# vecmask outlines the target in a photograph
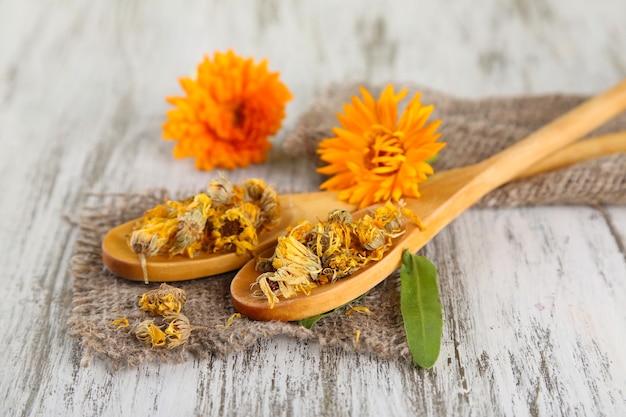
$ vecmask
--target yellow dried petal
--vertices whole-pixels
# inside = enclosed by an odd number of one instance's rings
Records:
[[[231,326],[236,318],[238,319],[242,317],[240,313],[235,313],[231,315],[230,315],[225,324],[226,325],[216,325],[223,328],[227,328]]]
[[[112,325],[117,325],[118,327],[118,329],[126,328],[129,326],[129,322],[127,318],[121,318],[116,320],[115,320],[110,323]]]
[[[138,325],[135,329],[135,334],[138,339],[143,342],[151,344],[153,348],[154,347],[164,346],[166,343],[166,335],[160,328],[156,326],[152,320],[145,320]]]
[[[371,314],[372,313],[370,309],[366,307],[360,306],[355,306],[357,307],[352,307],[345,312],[345,316],[346,314],[348,316],[354,312],[358,312],[367,314]]]

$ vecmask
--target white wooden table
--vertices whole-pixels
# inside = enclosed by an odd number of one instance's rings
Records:
[[[408,80],[462,96],[549,92],[598,93],[626,76],[626,2],[619,0],[439,1],[258,1],[6,0],[0,2],[0,313],[3,342],[0,375],[0,415],[82,416],[259,415],[460,415],[485,416],[626,415],[626,207],[552,207],[469,211],[434,240],[427,250],[450,252],[446,261],[439,265],[445,324],[441,357],[431,372],[363,355],[348,354],[280,338],[266,341],[243,353],[174,365],[145,364],[136,369],[114,371],[106,361],[96,359],[82,368],[80,347],[68,334],[72,281],[69,265],[78,230],[63,218],[76,213],[88,192],[130,192],[151,188],[196,189],[204,185],[211,174],[195,171],[191,161],[174,161],[170,143],[159,139],[168,95],[180,94],[177,78],[191,74],[203,55],[230,48],[245,56],[265,57],[294,93],[283,133],[274,139],[277,144],[312,100],[329,82]],[[318,180],[312,167],[273,152],[270,163],[231,173],[234,179],[257,176],[304,191],[314,191]]]

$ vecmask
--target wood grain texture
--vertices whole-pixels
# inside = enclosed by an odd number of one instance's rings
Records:
[[[369,81],[408,80],[465,96],[561,91],[597,93],[626,76],[626,2],[598,1],[592,9],[583,0],[472,2],[452,0],[446,2],[304,1],[253,0],[236,2],[188,1],[182,4],[167,1],[5,0],[0,5],[0,250],[2,295],[0,315],[6,340],[0,372],[0,415],[65,415],[456,415],[481,416],[626,415],[626,359],[624,354],[626,319],[626,210],[622,207],[557,207],[469,211],[455,221],[422,252],[438,266],[444,314],[444,335],[441,358],[431,371],[417,369],[404,362],[384,362],[368,356],[320,350],[319,346],[284,339],[268,340],[248,351],[226,357],[169,365],[145,364],[136,369],[113,371],[105,361],[94,359],[84,368],[79,347],[69,336],[66,323],[71,307],[72,278],[67,270],[78,235],[71,221],[90,192],[142,191],[148,188],[195,189],[204,186],[212,174],[194,171],[192,161],[173,161],[170,143],[160,140],[160,128],[167,106],[162,97],[181,93],[176,78],[190,74],[204,53],[232,48],[242,54],[266,58],[294,93],[285,124],[287,132],[315,94],[332,81],[364,80]],[[232,172],[234,180],[258,175],[288,191],[314,191],[319,180],[310,165],[290,159],[275,148],[268,164]]]

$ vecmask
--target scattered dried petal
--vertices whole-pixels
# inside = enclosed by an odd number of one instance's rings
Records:
[[[352,307],[345,312],[345,316],[346,314],[348,316],[354,312],[358,312],[367,314],[371,314],[372,313],[370,309],[366,307],[360,306],[355,306],[357,307]]]
[[[126,328],[129,326],[129,322],[127,318],[121,317],[123,318],[120,318],[111,322],[111,323],[109,324],[118,326],[118,329]]]
[[[226,325],[216,325],[216,327],[219,327],[226,328],[230,327],[236,318],[238,319],[242,317],[240,313],[235,313],[231,315],[230,315],[225,324]]]

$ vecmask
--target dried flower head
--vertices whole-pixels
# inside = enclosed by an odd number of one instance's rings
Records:
[[[351,214],[342,210],[334,210],[329,213],[328,220],[314,225],[306,221],[286,230],[284,235],[280,237],[272,257],[266,259],[262,258],[257,261],[257,271],[262,272],[252,286],[259,288],[253,293],[258,297],[266,299],[271,307],[282,298],[286,299],[301,294],[309,294],[313,288],[351,275],[371,262],[380,260],[392,244],[392,239],[404,233],[404,217],[415,220],[420,227],[419,219],[405,207],[388,203],[357,220],[353,219]]]
[[[220,205],[224,205],[229,204],[234,196],[234,185],[225,175],[221,175],[216,178],[211,180],[207,188],[209,197],[214,204]]]
[[[212,207],[212,200],[205,194],[201,193],[193,197],[193,201],[178,214],[177,230],[174,236],[173,241],[169,250],[169,255],[176,255],[186,252],[188,257],[193,258],[194,254],[201,250],[204,239],[204,230],[208,219],[215,211]]]
[[[274,255],[271,259],[271,270],[262,274],[257,278],[256,285],[258,285],[262,295],[267,298],[272,307],[278,300],[276,292],[285,298],[289,298],[299,293],[309,293],[311,288],[316,286],[315,282],[322,269],[319,257],[308,247],[292,235],[280,236]],[[260,268],[267,268],[266,261],[260,260]]]
[[[388,85],[377,101],[362,87],[363,102],[358,97],[354,97],[351,104],[344,105],[344,114],[337,114],[342,127],[333,129],[334,136],[320,141],[318,152],[322,161],[329,164],[318,169],[318,173],[333,176],[321,185],[321,189],[338,190],[340,199],[364,207],[376,202],[391,200],[398,202],[403,196],[412,197],[419,197],[418,184],[424,182],[428,175],[434,174],[432,167],[427,161],[435,156],[446,144],[435,141],[441,136],[436,131],[441,121],[426,123],[434,107],[421,105],[419,93],[409,103],[398,121],[398,103],[406,96],[406,89],[396,95],[392,86]]]
[[[155,325],[153,320],[145,320],[140,323],[135,327],[134,332],[136,337],[141,341],[147,344],[151,344],[153,348],[154,347],[165,346],[166,342],[166,335],[159,327]]]
[[[213,241],[214,251],[230,251],[234,250],[237,254],[243,254],[253,249],[258,244],[258,238],[255,225],[258,214],[258,207],[251,204],[244,204],[240,206],[229,209],[219,217],[213,218],[212,233],[211,237]]]
[[[169,200],[145,212],[144,216],[135,226],[129,238],[128,243],[132,251],[138,254],[141,264],[145,282],[148,284],[147,259],[156,255],[165,255],[169,256],[184,255],[192,258],[201,252],[212,252],[235,251],[239,255],[255,248],[258,242],[258,234],[270,230],[278,225],[281,213],[279,197],[273,187],[267,185],[260,179],[247,180],[243,185],[234,185],[223,175],[209,182],[207,193],[200,193],[180,201]]]
[[[176,288],[164,283],[162,283],[158,289],[149,291],[143,294],[139,299],[138,304],[141,310],[145,310],[157,315],[164,315],[169,312],[174,312],[179,313],[187,300],[186,292],[182,289]]]
[[[186,342],[191,334],[192,328],[188,318],[184,315],[177,312],[169,311],[164,315],[164,320],[168,325],[164,332],[166,336],[166,344],[168,349],[174,348],[183,344]]]
[[[376,226],[373,218],[369,216],[364,216],[359,225],[355,230],[358,239],[360,243],[366,250],[374,251],[387,243],[386,242],[384,231],[377,227]]]
[[[246,195],[249,199],[254,201],[256,200],[260,200],[264,192],[267,187],[264,181],[259,179],[250,179],[244,182],[244,188]]]
[[[176,220],[160,217],[144,217],[144,221],[134,230],[129,239],[129,245],[135,253],[139,253],[149,257],[156,255],[168,242],[171,234],[176,228]]]
[[[290,91],[279,79],[279,73],[268,71],[266,60],[256,65],[252,58],[244,59],[230,50],[225,53],[216,52],[212,60],[206,57],[198,67],[196,79],[186,78],[179,79],[186,96],[182,97],[168,97],[167,101],[175,107],[167,112],[167,120],[163,127],[163,138],[177,141],[173,151],[176,158],[194,157],[196,168],[204,170],[210,170],[216,167],[230,169],[264,161],[271,146],[268,137],[275,134],[280,128],[285,114],[285,105],[292,97]]]

